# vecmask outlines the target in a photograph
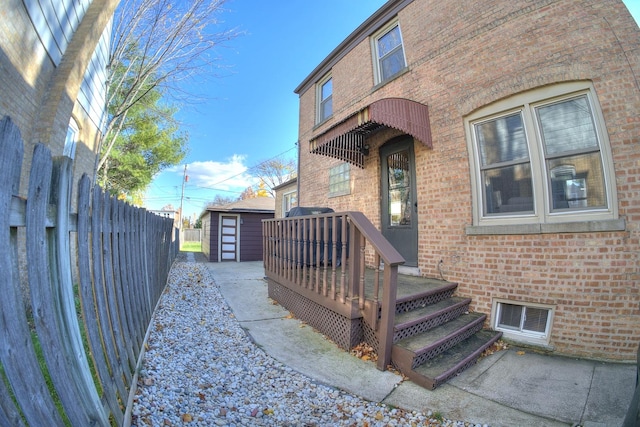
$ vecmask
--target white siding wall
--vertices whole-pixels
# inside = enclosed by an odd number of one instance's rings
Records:
[[[24,0],[25,7],[37,33],[50,58],[56,66],[60,63],[66,49],[92,0]],[[106,108],[106,66],[108,58],[111,29],[111,25],[108,25],[87,68],[77,100],[97,127],[103,129],[104,116]]]
[[[104,132],[106,120],[106,68],[108,63],[112,25],[108,24],[104,31],[88,66],[78,95],[78,101],[99,130]]]

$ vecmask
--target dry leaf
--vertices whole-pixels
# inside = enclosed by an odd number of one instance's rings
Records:
[[[370,360],[375,362],[378,358],[377,354],[373,348],[366,343],[363,342],[353,348],[350,352],[353,356],[357,357],[365,361],[369,361]]]
[[[517,351],[516,354],[520,356],[527,354],[524,352],[526,351]]]
[[[191,415],[187,413],[181,416],[182,421],[185,422],[189,422],[193,421],[193,419]]]
[[[489,347],[483,351],[480,357],[485,357],[493,354],[499,351],[508,349],[509,348],[508,344],[504,341],[503,340],[499,340],[495,342]]]

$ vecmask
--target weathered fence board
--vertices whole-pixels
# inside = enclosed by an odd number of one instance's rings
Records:
[[[103,426],[127,424],[145,338],[154,309],[165,286],[169,270],[178,250],[179,242],[171,219],[161,218],[112,198],[85,176],[78,183],[78,214],[71,213],[72,159],[53,158],[45,146],[37,144],[33,153],[26,200],[17,196],[20,186],[23,145],[19,131],[8,117],[0,122],[0,183],[0,213],[0,244],[9,249],[0,252],[0,372],[0,425],[36,425],[63,426],[66,418],[71,425]],[[19,253],[25,253],[30,311],[25,306],[21,290],[19,263]],[[55,390],[50,390],[39,362],[44,360]],[[77,291],[81,314],[76,309],[73,266],[77,266]],[[61,403],[63,414],[57,411],[53,394]],[[95,378],[89,365],[95,366]],[[42,349],[40,355],[34,343]]]
[[[45,227],[46,210],[49,200],[49,191],[51,183],[52,161],[49,150],[41,144],[34,148],[27,200],[26,235],[27,241],[27,264],[30,294],[35,327],[52,380],[68,417],[73,425],[95,425],[97,415],[89,413],[89,409],[84,405],[78,405],[84,396],[80,390],[71,369],[74,362],[68,351],[69,347],[64,335],[65,327],[62,320],[63,302],[55,293],[59,284],[51,281],[57,279],[57,270],[51,274],[50,269],[56,266],[42,260],[49,260],[49,245],[53,245],[52,232]]]
[[[80,299],[89,342],[92,349],[91,353],[107,404],[117,423],[121,426],[123,419],[120,406],[117,399],[115,379],[110,373],[102,345],[94,345],[102,341],[93,286],[86,286],[92,282],[90,250],[91,226],[89,215],[78,215],[77,240],[80,289]],[[78,192],[78,212],[89,212],[91,192],[89,179],[85,174],[80,180]]]
[[[201,229],[184,229],[183,231],[182,229],[181,237],[180,241],[183,243],[188,242],[201,242]]]
[[[11,229],[8,215],[0,215],[0,244],[9,250],[0,252],[0,292],[3,296],[0,300],[0,307],[2,311],[0,318],[1,347],[0,358],[6,376],[11,385],[14,395],[29,397],[19,404],[22,412],[29,423],[33,425],[41,425],[62,426],[62,420],[57,412],[37,360],[25,311],[21,309],[23,305],[18,276],[17,247],[17,231]],[[8,212],[13,194],[18,193],[23,153],[23,146],[19,131],[9,119],[5,117],[0,124],[0,150],[3,154],[0,158],[0,180],[7,185],[0,185],[0,212]],[[6,413],[13,413],[17,410],[14,406],[13,410],[9,408]],[[9,404],[8,399],[4,399],[2,404]]]

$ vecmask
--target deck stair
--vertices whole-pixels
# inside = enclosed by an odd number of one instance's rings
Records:
[[[487,315],[468,312],[471,299],[452,296],[458,284],[442,282],[425,291],[416,292],[399,297],[396,304],[396,317],[394,331],[394,342],[391,355],[392,364],[412,381],[428,389],[434,389],[476,362],[482,352],[500,338],[501,332],[482,330]]]

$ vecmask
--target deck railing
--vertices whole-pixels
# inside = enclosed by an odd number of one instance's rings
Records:
[[[362,212],[342,212],[267,220],[263,221],[264,257],[265,273],[268,278],[311,300],[350,318],[362,317],[375,332],[379,342],[377,367],[383,371],[390,362],[396,299],[398,265],[404,263],[404,259]],[[366,266],[373,268],[372,282],[365,281]]]

